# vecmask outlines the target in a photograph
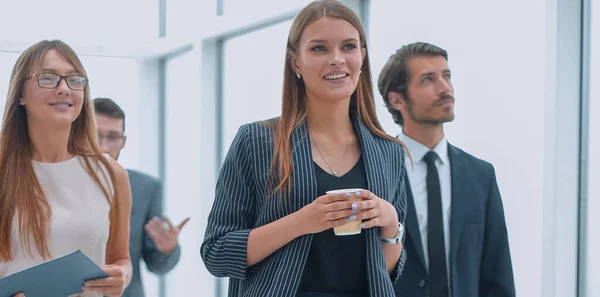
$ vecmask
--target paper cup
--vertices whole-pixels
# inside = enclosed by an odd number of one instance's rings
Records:
[[[362,233],[360,228],[361,220],[357,219],[344,224],[337,227],[333,227],[335,235],[339,236],[354,235]],[[327,191],[326,194],[342,194],[349,193],[353,196],[347,199],[354,201],[362,201],[362,198],[356,196],[355,193],[364,189],[354,188],[352,189],[342,189]],[[361,213],[359,212],[355,213],[354,215]]]

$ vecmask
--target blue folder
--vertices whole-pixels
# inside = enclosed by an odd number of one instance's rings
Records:
[[[41,264],[0,279],[0,297],[12,297],[19,292],[23,292],[26,297],[65,297],[82,292],[83,284],[88,280],[108,277],[108,275],[95,263],[82,252],[79,250],[70,254]]]

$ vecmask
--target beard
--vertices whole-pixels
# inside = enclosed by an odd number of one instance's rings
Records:
[[[450,106],[444,109],[445,113],[443,115],[435,117],[425,113],[419,113],[415,111],[413,101],[410,97],[405,103],[407,103],[407,109],[409,118],[416,123],[424,125],[440,125],[448,122],[452,122],[455,117],[454,113],[453,106]],[[437,99],[434,104],[440,101],[453,98],[453,95],[444,95]]]

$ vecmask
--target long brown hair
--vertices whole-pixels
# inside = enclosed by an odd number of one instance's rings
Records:
[[[40,71],[34,67],[40,64],[45,54],[50,50],[54,49],[67,59],[79,74],[87,76],[84,67],[73,49],[60,40],[44,40],[33,45],[23,52],[15,64],[11,76],[0,137],[0,261],[6,262],[12,260],[11,241],[11,231],[14,223],[18,223],[18,231],[24,248],[32,255],[32,239],[40,255],[45,259],[51,257],[47,241],[47,233],[51,210],[35,173],[32,162],[32,146],[28,131],[27,114],[24,106],[18,104],[24,90],[26,80],[31,70]],[[104,193],[110,204],[111,235],[115,232],[118,207],[118,199],[114,199],[112,191],[101,181],[98,170],[105,182],[111,181],[115,185],[114,174],[108,161],[100,151],[97,139],[93,107],[90,101],[89,86],[85,86],[82,111],[71,125],[68,147],[69,152],[83,157],[86,169]],[[100,169],[102,165],[107,169],[109,177]]]
[[[302,123],[306,115],[306,106],[305,87],[301,79],[297,79],[296,75],[291,66],[291,59],[297,55],[300,41],[303,32],[307,26],[321,17],[338,18],[349,22],[359,32],[361,45],[366,51],[362,66],[362,71],[355,92],[351,95],[350,106],[350,113],[356,114],[361,122],[368,128],[371,133],[381,138],[396,142],[404,147],[404,144],[397,139],[385,133],[377,118],[374,100],[369,59],[364,29],[359,18],[350,8],[335,0],[313,1],[298,13],[292,24],[288,37],[286,54],[285,59],[282,104],[282,112],[280,118],[273,124],[274,132],[274,146],[273,159],[270,170],[270,183],[277,185],[271,194],[278,192],[285,196],[291,190],[292,176],[292,161],[291,136],[295,128]]]

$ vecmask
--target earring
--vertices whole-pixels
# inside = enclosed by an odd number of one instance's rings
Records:
[[[298,73],[296,73],[297,78],[300,79],[301,79],[301,75]]]
[[[362,70],[359,70],[359,76],[362,72]]]

